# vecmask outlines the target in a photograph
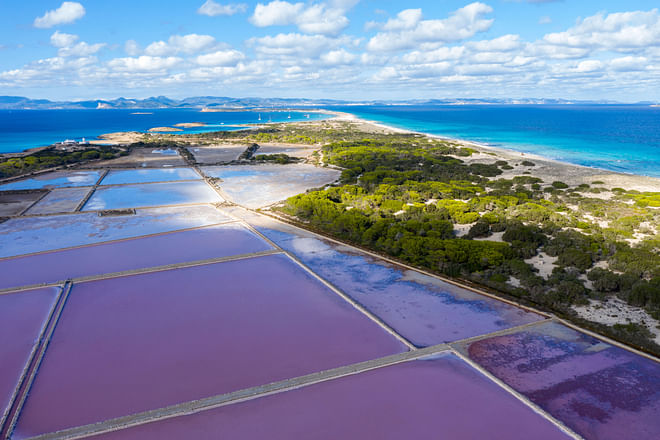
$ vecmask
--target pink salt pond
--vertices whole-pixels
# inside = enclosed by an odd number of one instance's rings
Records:
[[[60,287],[51,287],[36,290],[0,295],[0,432],[2,428],[2,423],[26,365],[44,327],[60,291]]]
[[[587,440],[619,440],[623,439],[652,440],[660,439],[660,364],[656,361],[648,359],[556,323],[546,323],[517,333],[492,337],[463,345],[461,349],[482,366],[568,426]]]
[[[73,288],[14,431],[14,438],[24,438],[255,386],[405,351],[406,347],[327,288],[283,254],[75,284]]]
[[[570,438],[554,425],[453,355],[441,355],[429,360],[413,361],[313,385],[287,392],[201,412],[193,415],[168,419],[95,437],[99,440],[214,439],[251,440],[260,439],[279,440],[302,439],[311,440],[364,439],[447,439],[455,440],[470,439],[545,440]]]
[[[62,281],[68,279],[194,261],[254,253],[273,249],[269,244],[243,226],[235,223],[132,239],[49,252],[0,260],[0,273],[4,273],[0,280],[0,289]]]

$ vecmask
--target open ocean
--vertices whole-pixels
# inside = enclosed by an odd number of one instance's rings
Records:
[[[660,108],[647,106],[616,105],[435,105],[431,106],[336,106],[329,109],[353,113],[362,118],[405,129],[447,137],[467,140],[542,156],[571,163],[622,172],[660,177]],[[16,152],[69,139],[92,139],[101,134],[118,131],[145,131],[152,127],[172,125],[183,122],[204,122],[208,126],[185,129],[185,133],[238,129],[232,125],[258,123],[258,112],[240,112],[202,113],[195,109],[132,110],[0,110],[0,152]],[[286,112],[261,112],[262,122],[281,122],[307,120],[304,112]],[[310,119],[322,119],[327,115],[310,113]]]
[[[624,105],[435,105],[431,106],[351,106],[333,107],[334,110],[348,112],[364,119],[375,121],[394,127],[452,138],[472,141],[497,147],[535,154],[549,158],[571,163],[621,172],[660,177],[660,108],[647,106]]]
[[[271,111],[261,112],[244,111],[234,112],[201,112],[197,109],[107,109],[99,110],[0,110],[0,153],[19,152],[30,148],[45,146],[68,139],[79,140],[83,138],[90,140],[102,134],[121,131],[134,131],[145,132],[151,128],[190,122],[200,122],[208,124],[204,127],[184,128],[182,133],[194,133],[238,129],[234,124],[257,124],[261,114],[261,122],[280,122],[309,120],[305,116],[306,112]],[[328,116],[316,113],[309,113],[311,119],[322,119]]]

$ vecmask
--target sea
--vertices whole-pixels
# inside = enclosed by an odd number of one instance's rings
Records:
[[[565,162],[619,172],[660,177],[660,108],[642,105],[373,105],[359,105],[326,107],[326,109],[351,113],[359,117],[398,128],[445,137],[470,141],[490,146],[534,154]],[[69,139],[93,139],[104,133],[120,131],[136,131],[145,132],[152,127],[169,126],[184,122],[201,122],[208,125],[202,127],[186,128],[182,133],[193,133],[244,128],[236,124],[256,124],[260,122],[286,122],[327,118],[327,115],[302,111],[275,111],[258,112],[248,111],[207,113],[194,109],[106,110],[0,110],[0,152],[16,152]]]
[[[121,109],[79,109],[74,110],[0,110],[0,153],[19,152],[30,148],[46,146],[69,139],[77,141],[96,139],[99,135],[113,132],[124,131],[147,132],[150,128],[169,126],[180,123],[200,122],[208,125],[202,127],[180,128],[184,131],[173,133],[196,133],[242,129],[247,128],[243,124],[256,124],[270,122],[285,122],[311,120],[327,118],[327,115],[312,112],[298,111],[261,111],[202,112],[198,109],[155,109],[151,110]]]
[[[456,139],[471,141],[490,146],[534,154],[565,162],[619,172],[660,177],[660,108],[646,105],[443,105],[423,106],[405,105],[391,106],[342,106],[333,109],[350,113],[362,118],[398,128]]]

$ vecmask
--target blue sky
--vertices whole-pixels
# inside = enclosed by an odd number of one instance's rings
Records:
[[[329,98],[344,99],[385,99],[478,97],[597,99],[660,101],[660,13],[656,2],[636,0],[485,0],[476,2],[448,0],[415,1],[333,0],[310,1],[132,0],[28,1],[4,0],[0,6],[0,94],[55,99],[77,99],[156,96],[184,97],[196,95]]]

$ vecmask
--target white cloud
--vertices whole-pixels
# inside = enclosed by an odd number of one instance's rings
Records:
[[[242,3],[234,4],[220,4],[212,0],[208,0],[197,10],[198,14],[210,16],[211,17],[224,15],[229,16],[239,13],[245,12],[247,9],[247,4]]]
[[[545,42],[553,45],[587,49],[604,49],[614,51],[626,51],[653,46],[660,46],[660,16],[657,8],[649,11],[636,11],[607,14],[600,13],[586,18],[573,27],[563,32],[547,34],[544,38]]]
[[[295,23],[297,17],[301,12],[305,5],[302,3],[297,3],[293,4],[285,1],[275,0],[265,5],[260,3],[256,6],[253,14],[250,18],[250,22],[256,26],[260,27],[264,27],[276,25],[287,25]]]
[[[388,20],[382,27],[385,30],[389,31],[408,30],[413,28],[418,25],[422,18],[422,9],[408,9],[402,11],[398,13],[396,18]]]
[[[645,70],[648,66],[649,60],[645,57],[639,57],[627,56],[613,59],[610,61],[610,65],[613,70],[622,72],[639,71]]]
[[[222,50],[211,53],[197,56],[195,60],[198,65],[205,66],[234,66],[241,60],[245,58],[244,54],[235,50]]]
[[[455,46],[453,47],[443,47],[430,51],[414,51],[406,54],[401,58],[405,63],[414,64],[424,64],[450,60],[457,60],[464,56],[466,52],[466,48],[462,46]]]
[[[341,45],[349,42],[348,38],[331,38],[321,35],[307,35],[295,33],[279,34],[275,36],[268,36],[260,38],[255,38],[248,41],[254,48],[257,53],[264,56],[273,57],[297,57],[310,58],[317,57],[322,53],[336,48]]]
[[[64,33],[57,31],[52,34],[50,41],[52,45],[58,48],[58,57],[86,57],[96,53],[106,45],[104,43],[90,44],[83,42],[76,43],[80,37],[76,35]]]
[[[132,56],[136,56],[140,54],[141,53],[141,49],[138,43],[134,40],[129,40],[125,42],[124,50],[128,55]]]
[[[519,49],[523,46],[519,35],[508,34],[491,40],[486,40],[468,43],[469,47],[477,51],[485,52],[496,51],[507,52]]]
[[[395,20],[391,20],[383,25],[384,32],[379,33],[370,39],[366,48],[371,51],[395,51],[413,48],[423,43],[445,42],[454,42],[469,38],[479,32],[483,32],[489,29],[493,23],[493,19],[488,19],[484,16],[494,11],[491,7],[483,3],[475,2],[453,12],[449,18],[437,20],[421,20],[421,16],[414,10],[402,11]],[[388,31],[387,27],[397,30]]]
[[[182,59],[178,57],[158,57],[142,55],[144,56],[134,57],[116,58],[108,62],[108,66],[113,69],[120,71],[138,72],[151,71],[158,71],[171,68],[182,62]]]
[[[267,4],[258,3],[250,20],[252,24],[259,27],[265,27],[277,25],[296,25],[300,31],[310,34],[337,35],[348,26],[349,21],[344,13],[358,2],[352,1],[341,1],[335,0],[329,4],[321,3],[306,5],[302,2],[292,3],[286,1],[274,0]]]
[[[602,69],[603,65],[602,61],[596,60],[586,60],[578,63],[577,68],[576,66],[576,71],[582,73],[587,73],[596,71]]]
[[[217,44],[215,38],[209,35],[187,34],[189,35],[174,35],[169,38],[167,42],[163,41],[152,42],[145,50],[145,54],[151,56],[162,56],[179,54],[180,53],[191,54],[216,48]]]
[[[497,34],[487,40],[478,36],[492,26],[491,8],[483,3],[472,3],[441,19],[426,18],[420,9],[406,9],[373,25],[375,36],[366,42],[341,32],[348,24],[347,11],[356,4],[356,0],[263,1],[261,6],[274,14],[266,16],[255,13],[252,17],[265,26],[284,24],[295,26],[297,30],[246,40],[250,54],[236,50],[208,35],[175,35],[142,48],[135,40],[125,41],[124,54],[107,62],[94,56],[106,45],[88,43],[72,33],[51,32],[50,41],[57,55],[0,72],[0,87],[12,90],[16,87],[77,87],[102,90],[137,88],[165,93],[169,90],[231,90],[235,93],[273,93],[278,90],[300,94],[339,96],[360,99],[371,90],[375,96],[459,96],[535,96],[547,92],[577,99],[591,90],[597,95],[626,100],[636,93],[643,100],[660,88],[660,19],[657,10],[599,14],[580,20],[563,31],[549,34],[536,41],[528,41],[515,34]],[[213,14],[212,6],[231,6],[221,0],[204,2],[205,11]],[[245,89],[236,88],[236,84],[245,84]]]
[[[296,18],[296,22],[300,30],[306,33],[315,34],[332,35],[336,35],[348,26],[349,21],[344,15],[344,11],[340,9],[328,8],[323,5],[312,5]]]
[[[82,18],[85,14],[85,9],[80,3],[66,1],[57,9],[48,11],[43,16],[35,18],[33,25],[38,28],[50,28],[57,25],[71,23],[78,19]]]
[[[356,60],[357,56],[354,54],[349,52],[344,49],[339,49],[323,54],[320,58],[324,64],[335,66],[340,65],[345,65],[352,64]]]
[[[79,38],[77,35],[69,34],[57,31],[52,34],[50,40],[52,45],[58,48],[69,47],[73,45]]]

